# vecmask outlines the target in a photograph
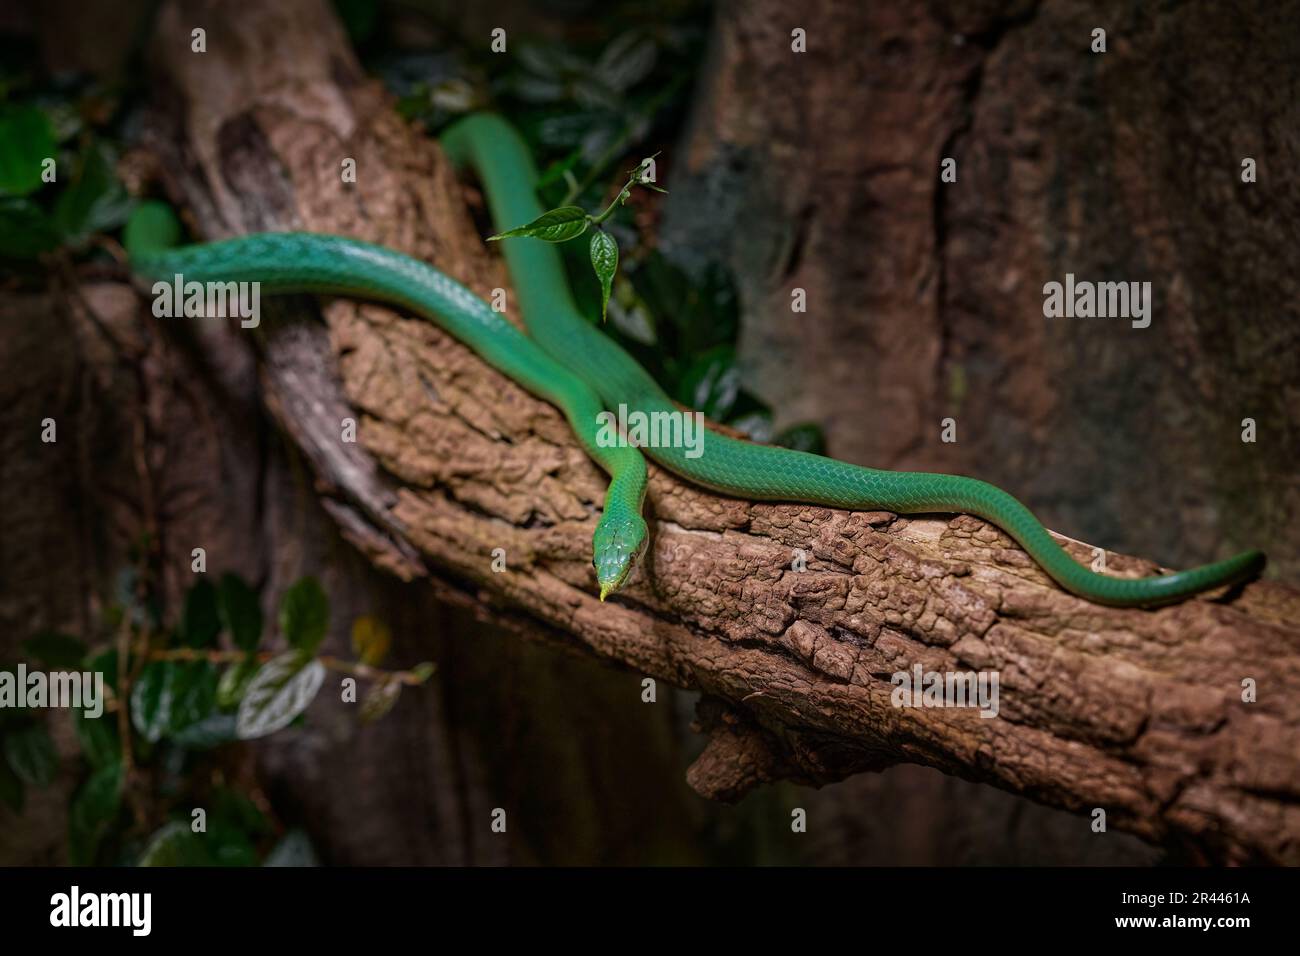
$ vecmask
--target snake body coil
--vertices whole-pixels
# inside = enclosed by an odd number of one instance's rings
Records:
[[[504,252],[528,331],[527,337],[461,285],[428,265],[382,247],[334,236],[299,233],[270,233],[175,249],[138,246],[131,249],[133,269],[150,279],[169,279],[178,272],[188,281],[258,281],[267,292],[320,292],[389,302],[429,317],[528,390],[562,408],[587,453],[612,475],[605,508],[594,537],[595,563],[602,596],[622,585],[646,543],[648,531],[640,513],[646,484],[645,459],[632,447],[603,447],[597,440],[598,412],[621,405],[649,414],[679,411],[641,365],[578,312],[557,249],[545,242],[523,238],[503,239]],[[1008,532],[1063,588],[1098,603],[1125,606],[1165,603],[1258,574],[1265,561],[1255,550],[1191,570],[1141,579],[1121,579],[1094,573],[1071,558],[1026,507],[1002,489],[977,479],[951,475],[875,470],[793,450],[744,442],[710,431],[698,457],[689,457],[684,448],[648,447],[643,451],[663,466],[694,483],[722,493],[750,499],[806,502],[844,508],[902,513],[963,512],[986,518]],[[503,230],[536,219],[543,211],[536,197],[536,171],[525,144],[509,124],[492,114],[463,119],[444,134],[441,143],[456,163],[471,167],[481,179],[496,227]]]

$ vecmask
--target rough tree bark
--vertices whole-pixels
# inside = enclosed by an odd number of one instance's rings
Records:
[[[1206,4],[1079,3],[1072,0],[862,4],[818,0],[793,8],[776,0],[730,0],[720,4],[689,131],[672,154],[660,245],[689,269],[719,261],[736,276],[745,318],[739,352],[745,385],[771,401],[785,420],[824,423],[835,456],[875,466],[954,471],[982,476],[1015,491],[1055,528],[1186,567],[1253,545],[1269,552],[1271,576],[1292,581],[1300,569],[1297,455],[1296,273],[1287,266],[1300,194],[1293,177],[1261,172],[1257,183],[1240,182],[1244,156],[1275,172],[1300,162],[1296,79],[1275,65],[1295,60],[1294,2],[1251,8]],[[1152,280],[1153,325],[1145,331],[1042,317],[1041,283],[1068,273],[1084,278]],[[903,771],[828,789],[820,809],[854,830],[863,805],[907,801],[927,817],[959,813],[986,827],[991,814],[977,792]],[[1036,841],[1022,814],[1004,819],[1003,846]],[[808,314],[790,314],[794,287],[807,290]],[[1261,431],[1253,445],[1240,441],[1242,419],[1250,417]],[[806,30],[807,54],[791,53],[790,30]],[[1107,30],[1108,52],[1091,53],[1092,30]],[[958,441],[939,440],[944,417],[957,421]],[[940,161],[956,160],[957,182],[940,181]],[[1080,832],[1078,852],[1096,842]]]
[[[1110,824],[1155,840],[1177,834],[1222,859],[1300,862],[1300,660],[1300,592],[1271,582],[1157,611],[1106,609],[1063,594],[1001,533],[970,516],[917,518],[743,502],[698,491],[655,468],[649,496],[653,541],[643,569],[618,600],[602,606],[594,596],[588,550],[604,482],[555,412],[485,366],[428,322],[369,305],[336,300],[325,307],[326,326],[295,322],[268,329],[260,375],[277,420],[313,463],[319,488],[344,532],[373,562],[404,578],[443,575],[505,614],[521,609],[606,660],[709,695],[699,721],[712,740],[689,777],[707,795],[732,799],[760,782],[783,778],[820,783],[905,761],[924,764],[1074,810],[1106,809]],[[158,147],[183,146],[162,165],[206,236],[289,227],[354,234],[426,258],[482,293],[506,280],[477,238],[457,184],[435,146],[398,122],[318,4],[304,0],[211,23],[207,56],[188,55],[189,28],[204,6],[164,8],[153,51],[184,106],[181,136]],[[919,663],[927,670],[997,669],[1002,677],[1001,716],[989,721],[968,710],[895,708],[889,676]],[[318,43],[294,58],[267,56],[255,73],[240,69],[298,24],[312,25]],[[1114,554],[1108,564],[1118,573],[1152,573],[1152,563]],[[360,414],[360,447],[340,441],[341,419]],[[340,184],[342,158],[357,159],[358,183]],[[1259,702],[1241,703],[1241,681],[1258,681]],[[490,570],[495,548],[506,549],[508,573]],[[809,555],[805,572],[790,569],[796,551]],[[1067,541],[1075,556],[1089,561],[1092,549]]]
[[[1300,160],[1300,82],[1276,64],[1295,62],[1297,3],[1242,8],[1220,4],[1081,3],[1074,0],[863,4],[816,0],[793,11],[777,0],[735,0],[721,4],[690,131],[678,152],[663,224],[664,246],[690,266],[721,259],[736,275],[746,316],[740,352],[747,383],[788,418],[823,421],[836,456],[881,467],[965,470],[1010,487],[1058,526],[1183,565],[1249,546],[1263,547],[1284,577],[1300,571],[1296,350],[1300,279],[1290,265],[1300,188],[1284,171]],[[1152,282],[1152,326],[1137,331],[1116,320],[1044,320],[1042,286],[1071,272],[1080,278]],[[796,25],[808,31],[808,53],[791,54],[789,33]],[[806,289],[809,313],[791,315],[790,291]],[[957,420],[957,442],[940,441],[940,420]],[[1241,442],[1242,418],[1258,424],[1258,442]],[[1107,53],[1090,52],[1096,27],[1107,30]],[[957,182],[940,181],[940,162],[954,159]],[[1257,182],[1241,182],[1247,156],[1258,165]]]

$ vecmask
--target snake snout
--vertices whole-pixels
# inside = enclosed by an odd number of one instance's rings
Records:
[[[593,539],[593,565],[596,571],[602,601],[625,583],[636,563],[645,551],[648,539],[648,528],[640,515],[607,515],[598,523]]]

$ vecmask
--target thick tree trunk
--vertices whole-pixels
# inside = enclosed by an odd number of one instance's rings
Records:
[[[836,457],[880,467],[962,471],[989,479],[1021,495],[1055,527],[1183,566],[1254,546],[1269,551],[1272,573],[1292,580],[1300,569],[1300,487],[1292,478],[1299,451],[1296,344],[1300,279],[1291,266],[1300,187],[1286,172],[1300,159],[1300,86],[1275,64],[1295,61],[1296,2],[1241,9],[1229,5],[1044,2],[862,4],[817,0],[793,10],[778,0],[735,0],[721,4],[690,131],[674,163],[663,228],[666,248],[691,268],[719,259],[735,272],[744,308],[741,356],[747,383],[789,419],[823,422]],[[1149,329],[1113,319],[1044,319],[1043,285],[1068,273],[1082,279],[1151,281],[1154,301]],[[790,51],[794,28],[807,30],[807,54]],[[808,313],[791,313],[794,288],[807,291]],[[1106,29],[1107,53],[1091,53],[1094,29]],[[1246,157],[1258,163],[1258,182],[1241,181]],[[940,180],[945,158],[955,159],[956,183]],[[1257,423],[1257,442],[1241,441],[1246,417]],[[956,442],[942,441],[945,417],[956,422]]]
[[[1295,79],[1274,65],[1295,60],[1294,2],[1252,8],[1076,2],[846,4],[817,0],[796,9],[774,0],[732,0],[719,5],[704,77],[683,146],[673,156],[661,244],[688,269],[720,261],[737,277],[745,317],[740,352],[745,385],[770,400],[786,422],[810,419],[826,425],[833,455],[877,467],[932,469],[979,475],[1015,491],[1055,528],[1185,567],[1254,545],[1270,553],[1270,574],[1294,581],[1300,568],[1295,273],[1288,234],[1300,199],[1294,179],[1276,171],[1294,167],[1299,150]],[[973,789],[954,800],[951,781],[891,774],[829,789],[827,807],[843,825],[841,843],[870,851],[883,835],[854,841],[863,807],[907,801],[941,829],[984,827],[993,815]],[[1042,318],[1042,285],[1069,272],[1091,279],[1151,280],[1153,325],[1140,331],[1110,321]],[[1003,846],[1022,845],[1017,859],[1034,858],[1037,828],[1023,814],[1004,816]],[[1241,182],[1243,158],[1259,163],[1259,182]],[[808,313],[791,313],[791,291],[807,291]],[[791,51],[791,30],[806,30],[807,54]],[[1107,31],[1107,53],[1092,53],[1093,29]],[[1259,437],[1242,443],[1242,419],[1255,419]],[[956,160],[956,182],[940,180],[940,162]],[[1074,844],[1079,859],[1098,842],[1079,835]],[[941,440],[945,418],[955,421],[955,443]]]

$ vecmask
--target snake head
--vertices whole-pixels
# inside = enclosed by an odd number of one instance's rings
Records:
[[[596,570],[601,601],[624,584],[632,569],[645,551],[648,543],[648,527],[640,514],[612,512],[607,510],[598,523],[593,536],[593,564]]]

